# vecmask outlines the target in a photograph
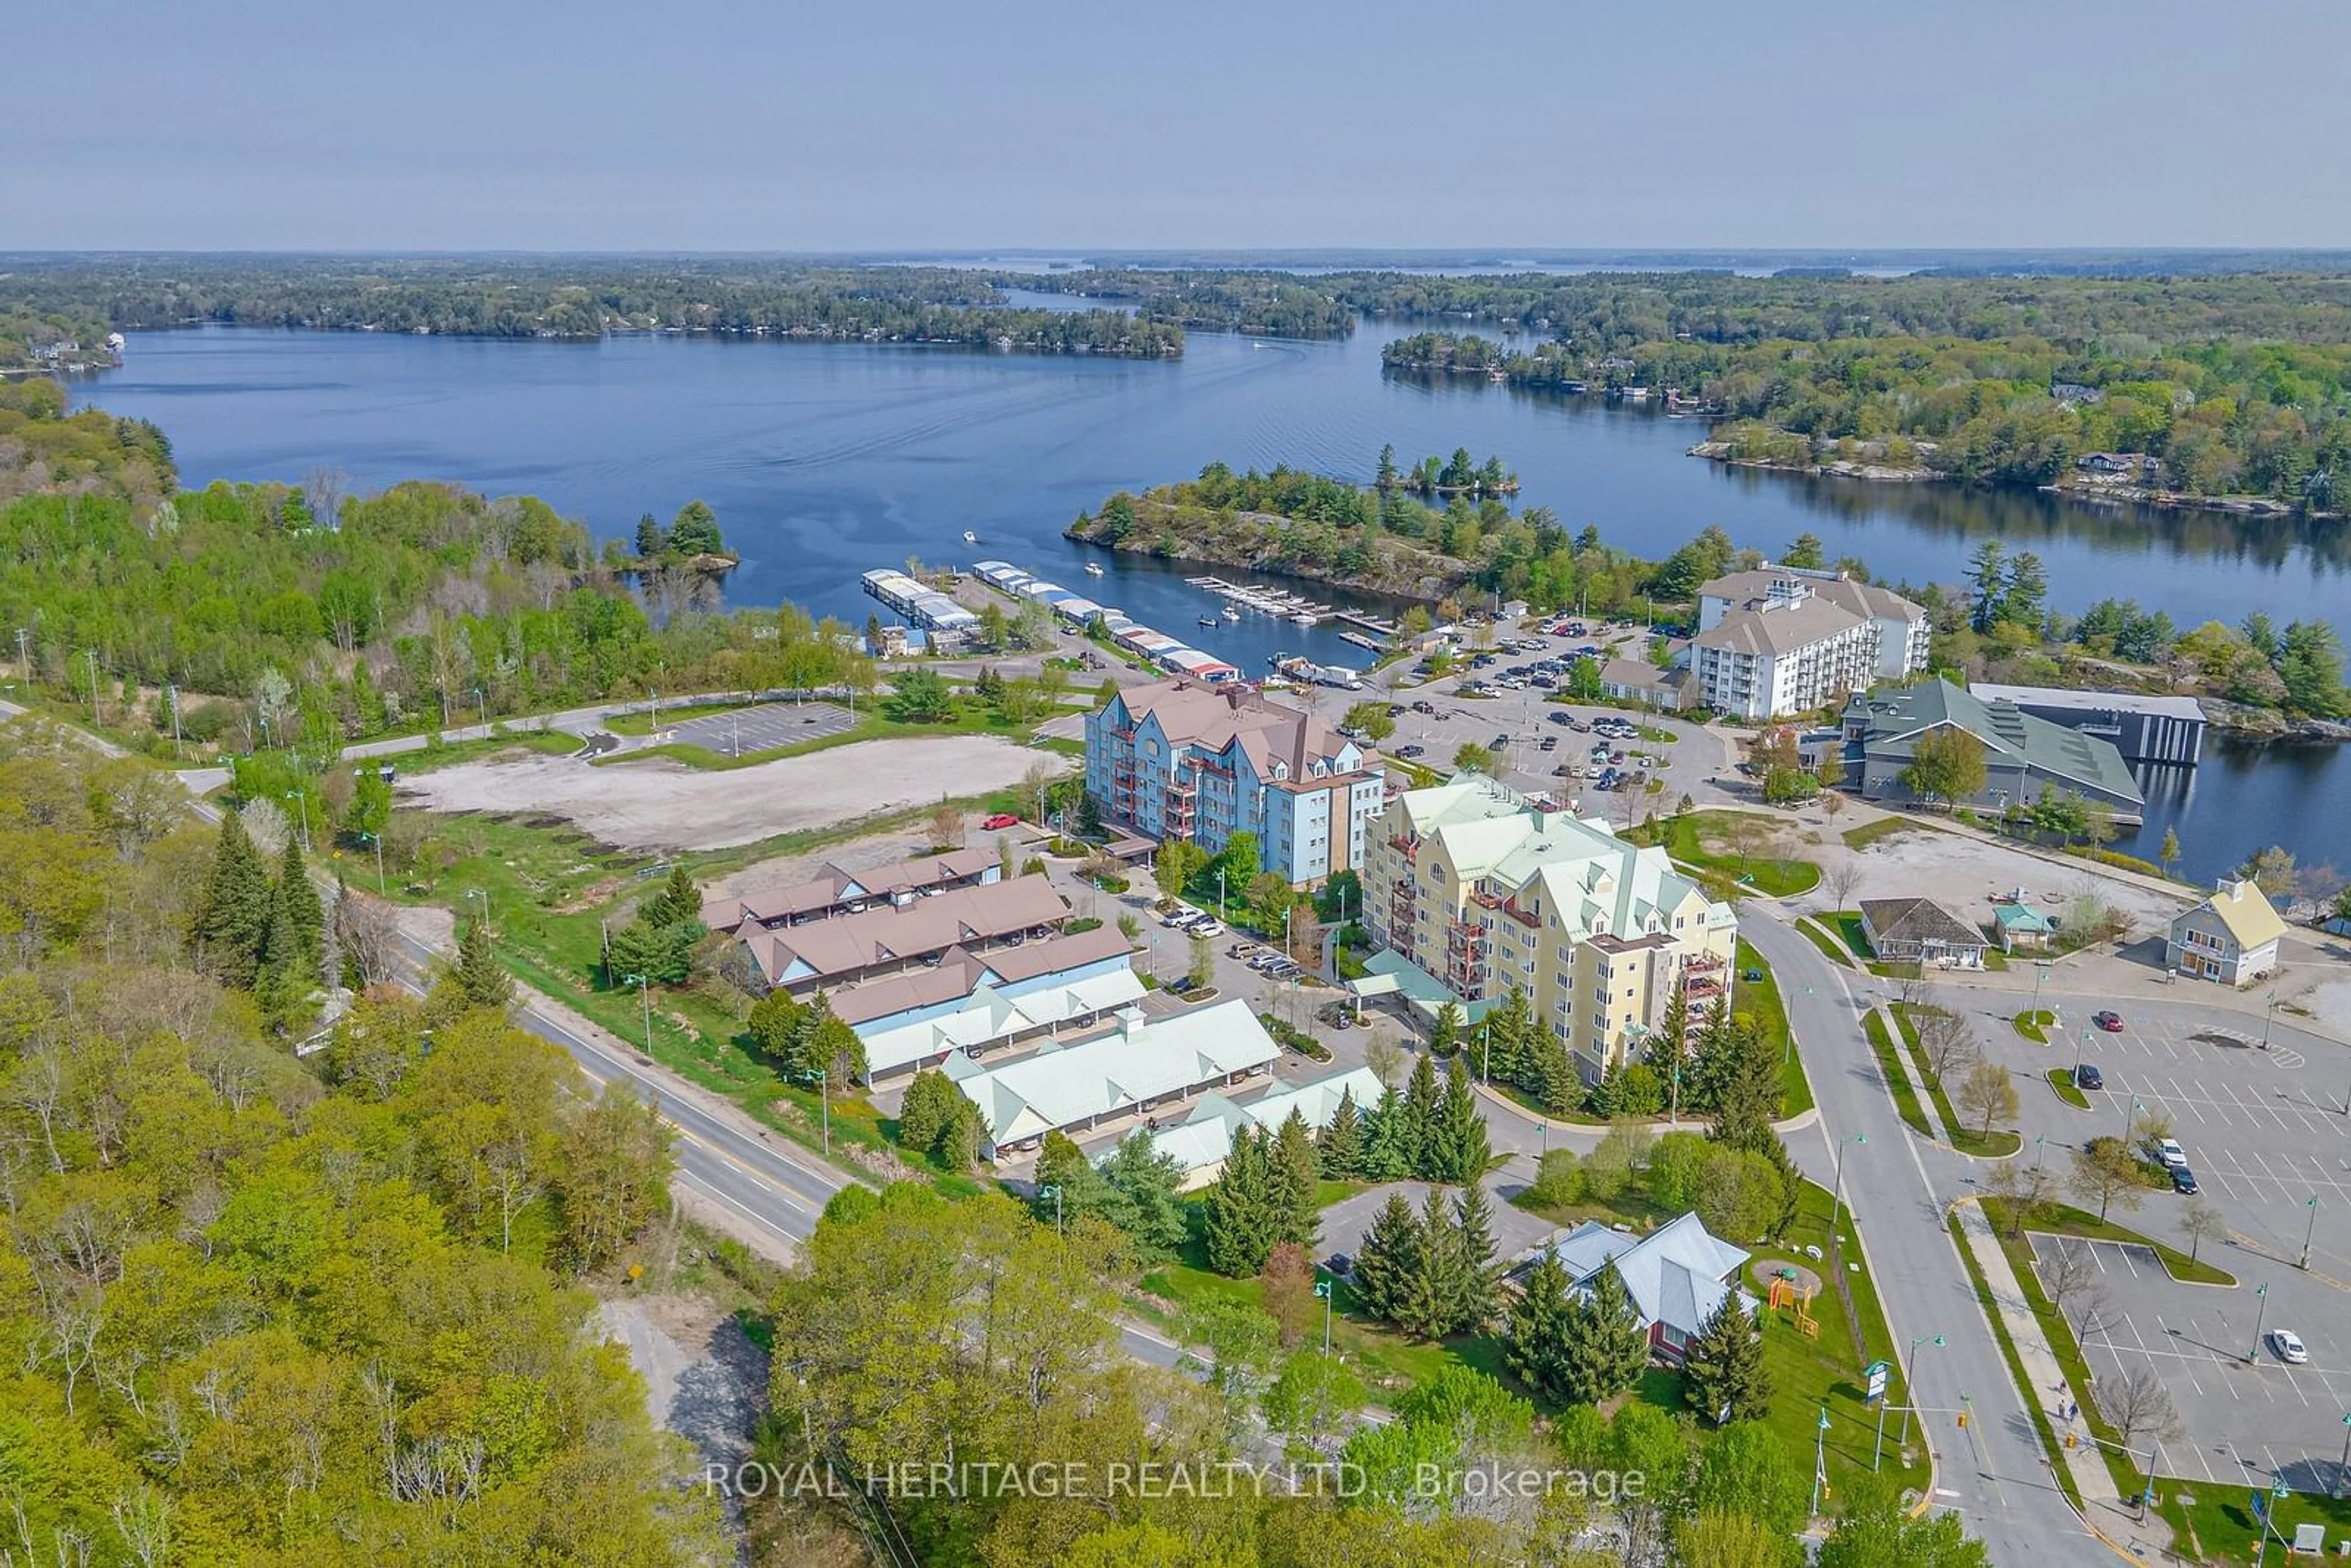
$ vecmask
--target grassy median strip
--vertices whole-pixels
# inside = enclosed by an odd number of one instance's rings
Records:
[[[1955,1149],[1970,1155],[1995,1158],[2014,1155],[2021,1146],[2021,1134],[2011,1130],[1995,1130],[1988,1134],[1966,1125],[1959,1118],[1938,1075],[1931,1071],[1920,1045],[1917,1023],[1906,1007],[1897,1003],[1893,1009],[1909,1062],[1915,1066]]]
[[[2027,1376],[2020,1354],[2007,1329],[1986,1279],[1967,1239],[1959,1215],[1956,1210],[1947,1213],[1947,1228],[1965,1267],[1985,1318],[1990,1324],[2029,1416],[2048,1457],[2058,1487],[2078,1513],[2085,1507],[2077,1485],[2063,1458],[2063,1451],[2034,1382]]]
[[[1735,1010],[1756,1019],[1768,1040],[1780,1049],[1782,1063],[1782,1086],[1779,1113],[1784,1119],[1813,1108],[1814,1101],[1798,1053],[1792,1045],[1785,1007],[1773,972],[1759,952],[1742,937],[1735,940],[1734,958],[1740,976]]]
[[[2047,1030],[2055,1024],[2054,1013],[2047,1009],[2019,1011],[2011,1020],[2019,1035],[2033,1043],[2044,1045],[2048,1043]]]
[[[1931,1140],[1934,1135],[1908,1077],[1900,1061],[1880,1011],[1874,1009],[1865,1017],[1865,1030],[1902,1120],[1918,1135]]]
[[[2047,1071],[2046,1079],[2062,1101],[2076,1109],[2086,1112],[2092,1109],[2087,1097],[2075,1082],[2071,1070],[2060,1068]]]
[[[1815,924],[1813,917],[1806,916],[1796,921],[1796,928],[1823,956],[1834,964],[1848,968],[1855,967],[1853,959],[1839,941]]]

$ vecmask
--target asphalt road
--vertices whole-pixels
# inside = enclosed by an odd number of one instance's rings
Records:
[[[1937,1461],[1935,1502],[1959,1511],[1969,1531],[1984,1541],[1995,1563],[2112,1563],[2112,1553],[2086,1530],[2056,1489],[2033,1427],[1942,1219],[1946,1204],[1975,1189],[1976,1163],[1915,1142],[1898,1117],[1862,1030],[1862,1012],[1878,995],[1878,982],[1830,965],[1800,934],[1765,916],[1741,921],[1741,932],[1774,968],[1813,1084],[1822,1120],[1814,1129],[1796,1135],[1791,1151],[1816,1179],[1834,1181],[1836,1149],[1844,1149],[1844,1204],[1854,1215],[1897,1348],[1940,1334],[1946,1343],[1920,1347],[1913,1370],[1915,1401],[1922,1412],[1973,1407],[1974,1420],[1962,1431],[1952,1414],[1921,1415]]]

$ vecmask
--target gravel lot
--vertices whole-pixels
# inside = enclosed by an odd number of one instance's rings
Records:
[[[1931,895],[1970,919],[1989,918],[1989,898],[2007,895],[2021,885],[2037,907],[2061,912],[2079,889],[2093,886],[2110,903],[2126,913],[2138,933],[2160,932],[2188,899],[2169,897],[2116,877],[2103,876],[2087,862],[2077,870],[1966,835],[1927,830],[1907,831],[1876,841],[1857,855],[1863,874],[1857,896],[1869,898]],[[1823,831],[1823,845],[1801,852],[1825,862],[1844,852],[1835,829]],[[1823,908],[1829,901],[1825,890],[1805,901]]]
[[[750,842],[780,833],[845,823],[937,800],[945,791],[963,797],[1016,785],[1037,761],[1065,768],[1069,759],[993,737],[946,736],[934,738],[882,739],[729,771],[698,771],[664,758],[598,768],[570,758],[534,756],[520,759],[462,765],[421,776],[402,785],[404,801],[436,810],[515,814],[550,813],[565,818],[606,844],[632,849],[707,850]]]

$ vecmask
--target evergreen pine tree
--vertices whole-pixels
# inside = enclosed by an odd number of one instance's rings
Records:
[[[1277,1237],[1270,1187],[1270,1156],[1261,1129],[1249,1128],[1237,1134],[1218,1178],[1210,1188],[1203,1208],[1203,1237],[1207,1260],[1213,1270],[1235,1278],[1249,1278],[1261,1271]]]
[[[1491,1159],[1488,1131],[1477,1104],[1464,1064],[1456,1061],[1449,1071],[1416,1175],[1427,1180],[1458,1184],[1474,1184],[1483,1174]]]
[[[1674,1071],[1678,1068],[1683,1073],[1680,1103],[1685,1110],[1696,1106],[1687,1055],[1687,1039],[1691,1012],[1686,989],[1681,984],[1675,984],[1661,1012],[1657,1027],[1652,1034],[1647,1058],[1670,1092]]]
[[[1409,1281],[1418,1276],[1423,1269],[1424,1240],[1419,1219],[1402,1193],[1392,1193],[1366,1232],[1355,1260],[1352,1279],[1354,1293],[1367,1312],[1377,1319],[1395,1321]]]
[[[666,927],[698,918],[701,899],[698,888],[682,863],[674,865],[662,888],[642,904],[639,911],[641,917],[655,927]]]
[[[512,979],[496,956],[486,924],[468,918],[462,935],[454,977],[469,1008],[505,1008],[512,998]]]
[[[1343,1180],[1356,1177],[1363,1168],[1364,1156],[1363,1120],[1350,1088],[1343,1092],[1343,1098],[1330,1123],[1318,1136],[1318,1157],[1321,1173],[1325,1178]]]
[[[1646,1334],[1638,1320],[1623,1282],[1613,1265],[1608,1265],[1591,1281],[1571,1314],[1562,1354],[1563,1397],[1573,1404],[1597,1404],[1632,1388],[1647,1364],[1649,1351]]]
[[[1311,1252],[1319,1239],[1318,1167],[1313,1141],[1299,1111],[1293,1107],[1272,1141],[1270,1162],[1269,1203],[1276,1241],[1293,1242]]]
[[[1489,1082],[1503,1082],[1531,1092],[1540,1092],[1534,1037],[1536,1027],[1530,1000],[1524,988],[1514,984],[1501,1004],[1490,1012],[1483,1024],[1487,1036],[1482,1053],[1486,1060],[1481,1064]]]
[[[1455,1199],[1453,1215],[1460,1273],[1457,1284],[1453,1332],[1481,1332],[1495,1315],[1499,1301],[1499,1281],[1494,1263],[1496,1249],[1489,1200],[1481,1184],[1472,1179]]]
[[[1439,1057],[1449,1057],[1458,1050],[1464,1023],[1463,1010],[1457,1002],[1448,999],[1441,1006],[1433,1020],[1429,1040],[1429,1054]]]
[[[1406,1173],[1417,1178],[1427,1179],[1433,1135],[1437,1128],[1441,1097],[1432,1057],[1425,1054],[1418,1058],[1403,1096],[1400,1128],[1397,1145],[1405,1160]]]
[[[1443,1188],[1432,1186],[1416,1225],[1421,1240],[1417,1269],[1402,1278],[1393,1320],[1408,1333],[1429,1340],[1444,1337],[1459,1322],[1468,1271],[1459,1232],[1448,1210]]]
[[[249,990],[255,983],[275,902],[274,892],[263,861],[235,811],[224,811],[205,888],[193,925],[199,956],[205,967],[226,985]]]
[[[299,970],[305,992],[320,981],[324,956],[325,925],[324,910],[315,886],[307,874],[307,864],[296,838],[289,834],[283,849],[275,900],[287,925],[285,961]]]
[[[1378,1182],[1405,1178],[1411,1175],[1412,1163],[1408,1147],[1409,1126],[1402,1098],[1393,1086],[1384,1087],[1377,1105],[1366,1115],[1360,1174],[1364,1179]]]
[[[1540,1095],[1546,1110],[1554,1114],[1564,1114],[1582,1109],[1586,1100],[1588,1092],[1562,1038],[1546,1028],[1537,1030],[1531,1055],[1535,1058],[1533,1092]]]
[[[1740,1303],[1734,1291],[1727,1294],[1687,1349],[1682,1386],[1688,1402],[1709,1420],[1719,1421],[1727,1408],[1731,1420],[1752,1421],[1767,1420],[1771,1389],[1754,1322]]]
[[[1509,1308],[1505,1345],[1505,1365],[1540,1396],[1556,1401],[1563,1398],[1567,1380],[1563,1362],[1569,1318],[1574,1310],[1565,1270],[1548,1248],[1526,1276],[1523,1289]]]
[[[1147,1132],[1138,1129],[1123,1140],[1101,1169],[1104,1181],[1122,1196],[1128,1219],[1125,1223],[1140,1260],[1153,1261],[1174,1255],[1182,1246],[1188,1228],[1186,1207],[1179,1191],[1183,1173],[1174,1156],[1157,1153]]]

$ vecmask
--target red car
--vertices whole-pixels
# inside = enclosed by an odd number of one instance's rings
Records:
[[[2122,1032],[2125,1027],[2123,1019],[2119,1014],[2110,1011],[2102,1011],[2093,1015],[2093,1021],[2098,1030],[2107,1032]]]
[[[995,831],[1011,828],[1019,824],[1020,819],[1017,814],[1008,813],[997,813],[985,818],[981,825],[984,831]]]

